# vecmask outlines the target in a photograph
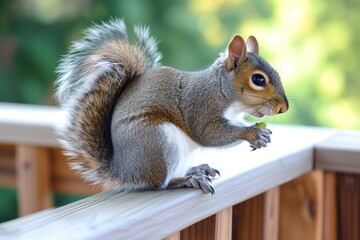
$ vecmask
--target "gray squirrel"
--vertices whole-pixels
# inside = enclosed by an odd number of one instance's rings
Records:
[[[130,43],[124,20],[114,19],[91,27],[85,31],[85,37],[72,45],[68,53],[61,62],[57,70],[58,74],[56,96],[67,114],[67,123],[59,129],[59,137],[66,154],[70,159],[71,167],[79,171],[86,181],[122,191],[141,191],[185,187],[201,189],[205,193],[214,193],[210,178],[221,173],[205,164],[193,168],[189,156],[195,146],[218,147],[233,145],[246,139],[254,149],[266,147],[270,140],[271,130],[253,125],[246,125],[236,120],[239,113],[247,113],[257,117],[287,112],[288,102],[279,75],[259,54],[258,41],[251,35],[246,42],[238,35],[234,36],[224,53],[207,69],[197,72],[185,72],[170,67],[158,66],[162,55],[158,53],[155,39],[149,36],[149,28],[135,27],[136,43]]]

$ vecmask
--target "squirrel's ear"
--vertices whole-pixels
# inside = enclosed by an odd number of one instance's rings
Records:
[[[227,58],[228,64],[228,70],[233,70],[237,68],[239,62],[241,62],[247,59],[247,52],[246,45],[244,40],[241,36],[237,35],[235,35],[230,43],[229,42],[228,49],[228,60]]]
[[[259,45],[255,37],[253,36],[249,36],[246,42],[246,45],[248,52],[259,54]]]

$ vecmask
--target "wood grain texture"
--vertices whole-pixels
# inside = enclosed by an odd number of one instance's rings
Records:
[[[279,187],[275,187],[265,192],[264,197],[264,234],[263,239],[266,240],[276,240],[278,239],[279,227],[279,222],[280,194],[280,189]]]
[[[329,138],[317,144],[315,150],[315,167],[321,169],[338,172],[356,173],[360,173],[360,131],[356,132],[342,131],[330,136]]]
[[[181,239],[180,236],[180,232],[176,232],[172,234],[165,239],[166,240],[180,240]]]
[[[336,183],[336,173],[332,172],[325,172],[324,193],[324,217],[323,215],[324,223],[324,228],[323,235],[325,240],[334,240],[338,239],[338,227],[337,206]]]
[[[60,208],[11,221],[0,225],[0,236],[9,237],[20,237],[26,239],[40,239],[50,235],[55,239],[62,239],[71,237],[73,239],[162,239],[176,232],[217,213],[225,208],[236,204],[282,184],[312,170],[313,166],[313,151],[315,144],[334,133],[331,131],[308,128],[272,126],[273,135],[270,147],[252,152],[247,144],[220,150],[206,149],[195,158],[195,164],[205,161],[221,171],[221,178],[214,178],[212,183],[217,193],[213,196],[203,194],[200,190],[184,189],[144,192],[140,193],[118,193],[111,191],[98,194]],[[292,144],[289,145],[288,135],[292,137]]]
[[[231,240],[232,238],[232,218],[233,214],[232,211],[232,207],[227,207],[220,211],[221,212],[216,213],[215,228],[215,240]]]
[[[356,240],[360,239],[360,175],[337,173],[337,183],[338,215],[338,222],[339,226],[338,233],[338,239],[343,239]]]
[[[19,199],[18,197],[20,214],[22,216],[52,207],[52,196],[50,178],[50,161],[48,153],[48,149],[44,148],[25,145],[20,145],[16,147],[16,164],[17,180]]]
[[[70,194],[83,194],[88,195],[97,193],[101,192],[101,189],[94,186],[91,186],[83,181],[80,176],[76,174],[76,171],[74,171],[69,168],[67,158],[62,154],[60,149],[56,148],[48,148],[48,155],[51,162],[50,166],[50,174],[51,188],[53,192],[58,192]],[[0,186],[12,187],[16,187],[16,170],[15,145],[0,144]]]
[[[265,240],[278,240],[279,222],[279,206],[280,192],[279,187],[275,187],[263,193],[241,203],[234,206],[233,227],[233,239],[240,240],[252,239]]]
[[[322,171],[318,170],[304,175],[280,187],[280,200],[281,204],[280,213],[280,222],[279,239],[288,240],[288,239],[297,240],[301,240],[305,239],[310,240],[319,240],[323,238],[323,204],[324,198],[323,193],[324,177]]]
[[[256,240],[262,240],[264,236],[264,220],[265,198],[265,194],[260,194],[237,205],[233,206],[233,228],[232,234],[234,240],[245,240],[249,239]]]
[[[215,240],[215,218],[216,220],[215,214],[211,216],[206,218],[182,230],[180,234],[180,239],[183,240],[194,240],[192,239],[201,240]]]
[[[15,147],[11,145],[8,145],[0,144],[0,186],[10,187],[14,187],[16,185],[15,166]]]

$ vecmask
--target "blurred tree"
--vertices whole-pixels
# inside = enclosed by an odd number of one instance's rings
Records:
[[[245,36],[252,34],[256,36],[260,43],[260,54],[277,67],[281,75],[290,100],[290,110],[287,114],[278,116],[267,120],[284,123],[328,126],[351,129],[360,129],[360,100],[359,96],[360,84],[357,64],[360,60],[360,2],[356,0],[329,0],[302,0],[297,2],[281,0],[211,0],[164,1],[160,0],[149,1],[143,0],[104,1],[96,0],[63,1],[47,0],[6,0],[0,2],[0,101],[19,102],[41,104],[55,104],[52,99],[53,83],[56,78],[55,69],[61,56],[65,54],[70,43],[82,37],[82,30],[95,22],[105,21],[112,17],[123,17],[130,30],[135,23],[151,26],[152,35],[160,40],[159,47],[164,56],[163,64],[186,70],[195,70],[203,68],[210,64],[225,47],[234,33],[239,33]]]

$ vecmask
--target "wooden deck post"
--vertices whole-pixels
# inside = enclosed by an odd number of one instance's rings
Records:
[[[258,240],[262,240],[264,231],[263,227],[264,221],[264,194],[260,194],[245,201],[233,206],[233,232],[232,232],[234,240],[243,240],[247,239]]]
[[[231,240],[232,238],[232,207],[227,207],[229,208],[226,208],[216,214],[215,227],[215,240]]]
[[[166,240],[180,240],[180,232],[176,232],[172,234],[165,239]]]
[[[24,145],[18,145],[16,148],[16,174],[19,198],[19,212],[21,216],[27,215],[35,212],[49,208],[52,206],[52,197],[50,179],[50,167],[48,150],[43,147],[39,147]]]
[[[200,221],[180,231],[180,239],[183,240],[190,240],[194,239],[199,240],[214,240],[215,238],[215,229],[216,215],[213,215]]]
[[[280,195],[280,191],[279,187],[275,187],[265,192],[264,223],[264,240],[277,240],[278,238],[279,226],[279,217]]]
[[[289,240],[287,239],[298,240],[308,239],[315,240],[322,240],[323,238],[324,194],[324,174],[322,170],[317,170],[304,175],[280,187],[280,200],[281,204],[280,213],[280,223],[279,240]]]
[[[336,182],[336,173],[332,172],[325,172],[324,185],[324,213],[323,217],[324,221],[324,226],[323,233],[324,239],[329,240],[334,240],[338,239],[337,222],[338,218],[337,217],[337,205]]]
[[[338,204],[337,202],[338,210],[338,218],[339,222],[338,227],[338,239],[360,239],[360,175],[356,174],[342,173],[337,173],[336,183],[337,187],[337,196]]]
[[[264,193],[256,196],[252,198],[234,206],[233,234],[233,239],[237,239],[242,240],[242,239],[267,240],[278,240],[279,222],[279,203],[280,199],[279,194],[279,187],[274,188],[270,189]]]

